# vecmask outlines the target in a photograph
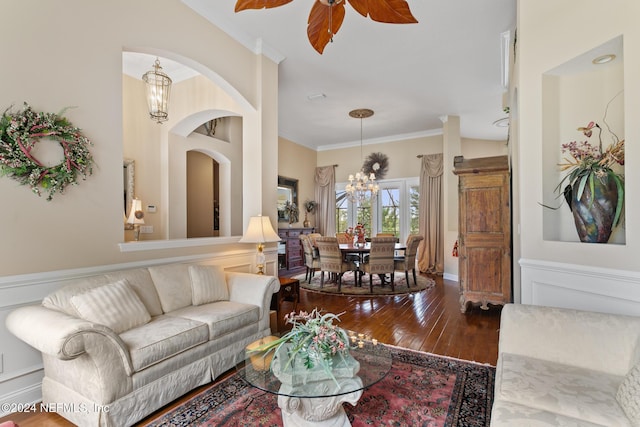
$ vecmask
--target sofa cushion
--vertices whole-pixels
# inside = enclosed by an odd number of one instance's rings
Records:
[[[209,329],[209,339],[213,340],[226,334],[239,329],[247,325],[255,324],[257,329],[259,317],[259,308],[254,305],[247,304],[229,301],[220,301],[203,305],[186,307],[167,314],[173,316],[190,319],[206,324]]]
[[[165,313],[188,306],[192,304],[191,283],[188,271],[188,265],[184,264],[170,264],[150,267],[148,269],[157,291],[164,314]]]
[[[150,321],[151,317],[141,300],[125,280],[121,280],[116,282],[100,286],[71,297],[71,303],[82,319],[107,326],[116,333],[120,333]]]
[[[637,363],[625,377],[616,394],[616,398],[626,414],[633,423],[633,425],[640,426],[640,363]]]
[[[162,315],[153,318],[149,323],[123,333],[119,336],[128,347],[134,371],[137,372],[191,348],[208,341],[208,327],[203,323],[188,319]]]
[[[66,285],[48,295],[43,299],[42,304],[44,307],[65,313],[75,317],[79,317],[79,314],[71,303],[71,297],[78,294],[85,292],[90,289],[98,287],[111,282],[105,275],[97,275],[69,281]]]
[[[623,377],[601,372],[508,353],[501,353],[498,367],[495,398],[563,415],[597,424],[623,426],[629,425],[629,422],[615,398],[617,390]]]
[[[129,284],[140,298],[151,316],[155,316],[163,314],[162,309],[158,295],[152,279],[147,268],[139,268],[133,269],[121,270],[105,274],[109,281],[112,282],[123,279],[127,280]]]
[[[226,281],[225,274],[223,267],[215,265],[193,265],[189,267],[189,274],[191,283],[192,297],[192,305],[200,305],[217,301],[222,301],[229,300],[229,293]]]

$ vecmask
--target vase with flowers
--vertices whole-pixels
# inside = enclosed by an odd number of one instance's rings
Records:
[[[303,224],[304,227],[309,227],[310,225],[308,218],[308,214],[312,214],[315,210],[317,206],[317,202],[312,200],[308,200],[304,202],[305,214],[305,216]]]
[[[292,329],[277,340],[271,341],[250,351],[259,352],[266,357],[273,352],[273,359],[271,363],[271,368],[275,375],[284,383],[295,385],[306,384],[313,381],[328,380],[334,383],[336,387],[340,387],[338,378],[351,378],[356,374],[359,368],[359,363],[349,354],[350,346],[349,337],[345,330],[336,326],[333,322],[339,319],[340,314],[326,313],[322,314],[317,308],[309,313],[305,311],[293,312],[285,316],[286,323],[292,325]]]
[[[596,130],[598,137],[598,145],[594,146],[587,141],[573,141],[562,145],[562,153],[569,153],[569,158],[565,157],[563,162],[560,166],[562,170],[567,172],[556,188],[557,192],[562,194],[571,209],[578,234],[582,242],[597,243],[607,243],[613,230],[620,222],[623,215],[623,208],[625,192],[623,169],[625,155],[624,150],[625,141],[612,132],[603,118],[606,133],[610,136],[612,143],[604,150],[603,146],[603,129],[598,123],[590,122],[584,127],[578,127],[578,131],[589,139]]]

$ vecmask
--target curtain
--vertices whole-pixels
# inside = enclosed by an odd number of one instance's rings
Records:
[[[419,250],[418,267],[421,272],[440,274],[444,273],[444,241],[443,218],[443,193],[442,186],[443,164],[443,153],[438,154],[423,155],[420,178],[419,199],[419,230],[424,239]]]
[[[334,236],[336,231],[336,216],[335,173],[335,166],[316,167],[315,176],[315,199],[318,205],[316,209],[316,232],[320,233],[324,236]]]

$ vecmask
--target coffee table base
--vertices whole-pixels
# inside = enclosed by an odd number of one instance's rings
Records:
[[[304,427],[308,426],[321,427],[347,427],[351,426],[343,407],[344,402],[350,403],[354,407],[364,392],[361,389],[347,394],[328,397],[315,397],[311,398],[293,397],[282,395],[278,395],[278,405],[281,409],[283,422],[283,427]],[[358,377],[347,379],[341,379],[340,382],[346,385],[347,382],[359,383],[362,388],[362,380]]]

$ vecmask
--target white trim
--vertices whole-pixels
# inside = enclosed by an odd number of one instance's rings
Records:
[[[543,305],[609,313],[640,316],[640,272],[554,262],[542,260],[523,259],[519,261],[521,268],[521,300],[523,304]]]
[[[362,140],[362,145],[372,145],[420,138],[440,135],[444,134],[442,129],[435,129],[433,130],[429,130],[410,133],[400,134],[383,137]],[[322,145],[317,147],[316,151],[327,151],[344,148],[359,147],[361,143],[358,139],[357,141],[350,141],[342,143],[327,145]],[[281,135],[285,138],[289,139],[285,135]],[[300,143],[300,145],[304,145],[304,143]],[[308,146],[306,147],[314,149]]]
[[[169,249],[192,247],[211,246],[225,245],[232,243],[237,243],[242,236],[230,236],[226,237],[191,238],[180,239],[156,240],[118,243],[121,252],[133,252],[150,250]]]

